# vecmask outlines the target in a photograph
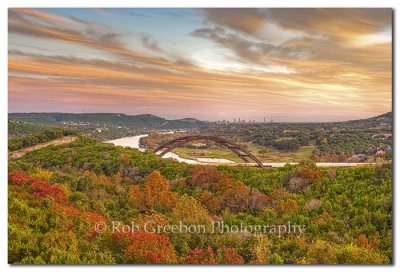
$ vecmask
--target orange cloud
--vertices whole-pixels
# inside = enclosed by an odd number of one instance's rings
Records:
[[[121,35],[110,28],[31,9],[9,9],[9,32],[27,38],[41,38],[50,42],[67,43],[98,50],[110,57],[105,60],[83,58],[78,56],[66,56],[26,53],[15,50],[9,50],[9,88],[10,102],[15,103],[30,98],[37,102],[41,95],[45,99],[53,99],[59,103],[80,103],[90,98],[93,108],[97,103],[111,109],[129,109],[132,104],[136,109],[153,111],[160,109],[172,113],[178,110],[183,116],[187,112],[204,112],[208,114],[234,114],[241,111],[260,116],[267,112],[286,114],[298,112],[326,112],[331,115],[350,114],[357,116],[364,114],[372,115],[391,110],[392,75],[391,70],[392,62],[391,43],[379,36],[382,31],[391,27],[390,10],[365,10],[275,9],[269,10],[239,9],[235,10],[215,9],[203,11],[209,25],[192,31],[192,39],[206,39],[230,53],[226,57],[230,62],[240,64],[242,68],[236,71],[229,69],[217,71],[210,64],[207,69],[196,66],[187,53],[188,59],[174,54],[166,55],[168,51],[145,34],[139,37],[139,42],[164,57],[160,57],[155,54],[144,54],[123,43]],[[273,31],[282,31],[286,33],[279,44],[268,38]],[[270,22],[275,28],[264,33]],[[284,73],[285,68],[292,73]],[[262,66],[269,69],[257,69]]]

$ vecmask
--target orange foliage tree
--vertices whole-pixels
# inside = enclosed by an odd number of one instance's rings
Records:
[[[237,253],[235,249],[233,248],[225,247],[221,247],[217,252],[217,259],[219,264],[243,264],[244,262],[243,257]]]
[[[164,179],[158,171],[153,171],[147,178],[142,191],[138,185],[133,185],[129,190],[129,195],[130,199],[137,208],[141,211],[149,211],[152,209],[161,212],[169,211],[175,206],[177,198],[177,194],[170,191],[169,185],[168,181]]]
[[[313,182],[321,178],[322,178],[323,174],[320,172],[316,170],[309,168],[306,168],[302,169],[295,174],[296,177],[302,178],[307,180],[311,182]]]
[[[214,196],[214,195],[207,191],[206,191],[202,193],[198,199],[207,209],[211,214],[216,214],[222,210],[221,205],[219,197]]]
[[[189,186],[205,190],[209,190],[215,192],[224,190],[232,185],[232,182],[229,175],[219,172],[215,167],[211,166],[196,166],[191,170],[192,177],[189,181]]]
[[[260,211],[265,209],[271,205],[271,201],[269,197],[263,194],[257,190],[244,185],[238,185],[229,189],[224,193],[222,197],[222,202],[221,200],[223,206],[229,208],[233,213],[244,212],[249,212]]]
[[[278,204],[275,208],[275,209],[279,214],[283,214],[291,212],[297,209],[298,209],[298,205],[296,201],[291,199],[281,199]]]

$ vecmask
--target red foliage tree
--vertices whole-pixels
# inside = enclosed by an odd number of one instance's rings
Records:
[[[208,247],[208,248],[204,250],[196,248],[189,251],[189,252],[185,259],[185,263],[190,264],[214,264],[218,263],[216,261],[214,252],[211,247]]]
[[[235,249],[233,248],[223,247],[219,249],[217,253],[218,257],[217,256],[218,262],[218,263],[223,264],[243,264],[244,262],[243,257],[237,253]]]
[[[213,192],[222,191],[231,186],[232,182],[229,175],[223,173],[218,171],[215,167],[211,166],[195,166],[192,170],[191,175],[192,173],[192,178],[189,182],[189,185],[196,188],[213,191]]]
[[[24,184],[32,182],[34,179],[26,174],[25,172],[21,171],[15,171],[17,172],[12,172],[8,174],[8,178],[11,183],[16,184]]]
[[[55,185],[50,185],[43,181],[37,180],[36,180],[32,182],[33,183],[29,186],[29,190],[33,195],[41,197],[53,197],[57,200],[65,201],[67,200],[67,196],[64,190],[63,190]]]
[[[154,233],[141,232],[137,233],[133,233],[131,236],[131,243],[127,248],[125,252],[124,259],[126,263],[147,264],[172,264],[177,262],[177,259],[174,248],[168,237],[169,236]]]

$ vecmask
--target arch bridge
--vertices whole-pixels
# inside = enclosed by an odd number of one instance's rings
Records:
[[[217,136],[199,135],[188,135],[190,136],[185,136],[174,139],[163,144],[152,151],[161,157],[175,148],[180,147],[189,142],[201,140],[208,140],[222,145],[229,149],[233,152],[245,162],[247,163],[251,162],[250,160],[254,161],[257,165],[257,166],[262,168],[263,166],[262,162],[255,156],[245,148],[240,146],[232,141]],[[158,154],[156,153],[161,152]]]

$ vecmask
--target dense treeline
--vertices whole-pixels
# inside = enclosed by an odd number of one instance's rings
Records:
[[[50,128],[47,126],[39,125],[25,122],[17,120],[8,120],[8,137],[10,138],[14,138],[36,133],[43,131]]]
[[[297,150],[301,147],[310,146],[316,147],[313,156],[308,158],[318,162],[332,162],[345,161],[354,155],[359,154],[364,154],[371,157],[379,150],[392,145],[392,112],[383,115],[367,119],[343,122],[321,123],[276,123],[254,124],[214,124],[202,129],[202,133],[219,135],[237,141],[242,141],[248,143],[252,143],[262,147],[271,147],[279,151],[288,152],[292,152]],[[391,160],[391,153],[385,155],[385,160]],[[366,160],[366,157],[361,157],[361,161]]]
[[[281,168],[261,169],[246,167],[228,167],[194,166],[160,158],[150,153],[142,153],[134,149],[118,147],[86,138],[82,138],[65,146],[54,146],[35,151],[9,163],[9,263],[188,263],[192,264],[245,263],[390,263],[392,259],[392,164],[351,168],[319,169],[312,162],[286,166]],[[307,227],[303,236],[286,233],[281,237],[271,233],[256,235],[252,233],[216,233],[212,234],[190,233],[157,233],[137,232],[129,234],[112,233],[109,227],[101,234],[94,232],[95,223],[102,222],[109,225],[112,220],[128,224],[133,220],[139,227],[150,221],[162,226],[179,222],[209,226],[214,221],[222,221],[228,226],[240,225],[249,226],[294,223]]]
[[[28,147],[33,146],[37,144],[46,142],[66,136],[76,135],[76,132],[70,129],[60,128],[49,128],[45,130],[34,134],[31,134],[20,137],[11,139],[8,140],[8,150],[11,151],[19,150],[19,149]]]

